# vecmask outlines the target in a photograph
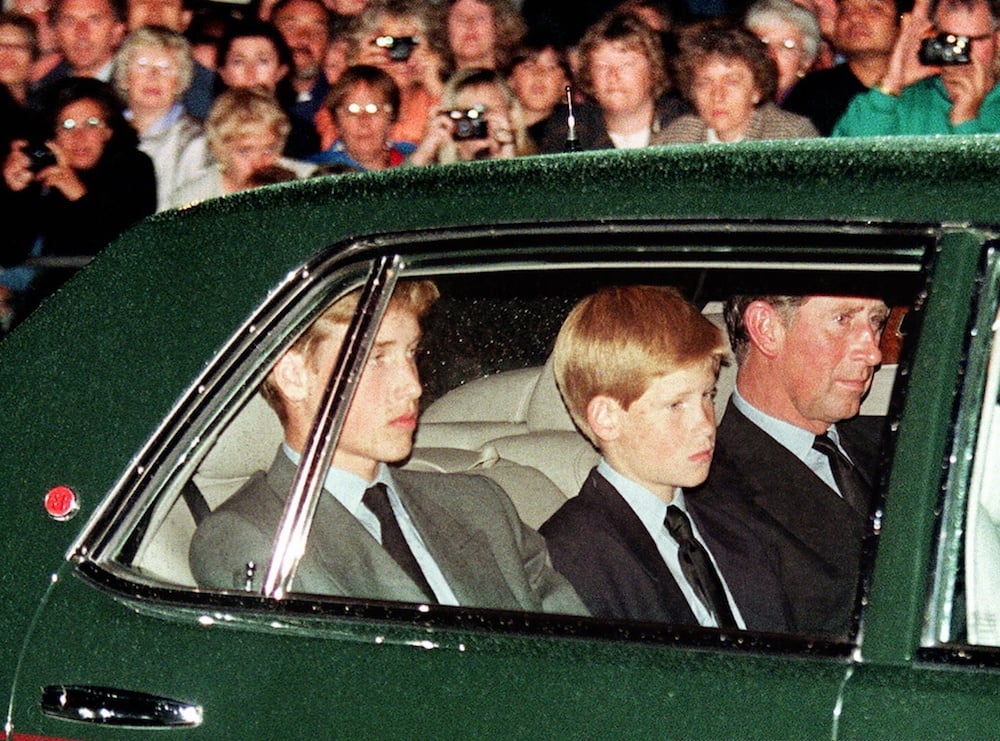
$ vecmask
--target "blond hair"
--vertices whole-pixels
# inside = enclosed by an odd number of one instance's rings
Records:
[[[655,378],[704,360],[714,360],[717,368],[725,356],[726,349],[721,331],[707,319],[674,288],[654,286],[626,286],[605,288],[579,302],[568,315],[559,332],[553,352],[555,379],[564,402],[577,427],[597,446],[598,442],[587,422],[587,406],[594,397],[601,395],[613,398],[625,409],[645,393]]]
[[[278,140],[279,149],[283,151],[291,126],[289,119],[272,94],[261,87],[248,88],[232,88],[220,94],[214,102],[206,122],[206,138],[213,156],[220,162],[226,163],[226,145],[241,137],[266,131],[274,134]]]
[[[294,352],[304,357],[311,366],[316,367],[316,348],[333,333],[336,328],[348,325],[356,312],[361,293],[360,287],[345,295],[327,307],[286,352]],[[390,299],[387,311],[403,311],[421,319],[428,313],[440,294],[435,284],[426,280],[407,280],[398,282]],[[288,421],[284,402],[271,371],[262,383],[259,390],[262,396],[277,414],[283,425]]]

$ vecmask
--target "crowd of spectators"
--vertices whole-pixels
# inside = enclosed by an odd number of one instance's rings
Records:
[[[297,177],[580,150],[815,136],[1000,132],[998,0],[916,0],[912,7],[898,7],[899,0],[557,0],[262,0],[244,5],[190,0],[10,0],[0,19],[0,146],[4,155],[0,199],[6,223],[0,262],[0,322],[25,309],[129,225],[150,212]]]

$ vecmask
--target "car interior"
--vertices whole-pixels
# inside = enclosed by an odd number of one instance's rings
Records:
[[[585,287],[579,289],[554,301],[534,302],[527,313],[534,316],[529,325],[493,315],[497,307],[491,303],[470,312],[471,303],[460,301],[450,308],[443,298],[445,319],[429,317],[421,366],[425,401],[412,455],[404,464],[408,468],[441,472],[471,472],[492,478],[507,491],[524,522],[537,529],[568,497],[574,497],[599,455],[575,426],[559,395],[548,353],[563,318]],[[231,496],[254,472],[268,469],[283,437],[278,418],[259,394],[253,394],[221,433],[197,467],[197,471],[169,507],[159,507],[131,561],[131,567],[155,582],[195,588],[187,560],[188,546],[200,519]],[[447,357],[455,362],[434,361],[441,347],[456,343],[446,335],[454,325],[453,316],[476,314],[491,316],[498,325],[511,324],[506,331],[518,333],[522,326],[535,326],[542,341],[522,353],[524,357],[510,358],[511,337],[493,338],[478,356],[450,351]],[[886,351],[885,363],[875,377],[861,414],[886,415],[896,375],[898,347]],[[735,382],[735,363],[721,367],[715,413],[719,421]],[[725,333],[721,300],[703,301],[702,312]],[[886,346],[899,339],[894,329],[883,338]],[[447,280],[442,280],[442,295],[447,296]],[[434,321],[450,329],[437,332]],[[484,358],[494,351],[501,360]]]

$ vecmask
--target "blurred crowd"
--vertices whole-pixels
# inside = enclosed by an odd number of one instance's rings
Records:
[[[3,153],[0,329],[8,326],[123,230],[147,214],[254,187],[308,176],[583,150],[779,138],[995,132],[999,131],[997,0],[917,0],[908,8],[889,0],[751,0],[555,0],[261,0],[245,5],[182,0],[10,0],[0,19],[0,144]]]

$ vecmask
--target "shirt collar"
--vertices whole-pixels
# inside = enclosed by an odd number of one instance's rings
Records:
[[[648,531],[655,532],[657,528],[662,528],[668,504],[641,485],[635,482],[618,472],[602,457],[597,468],[598,472],[611,483],[640,519]],[[675,488],[674,497],[669,505],[675,505],[686,511],[683,492],[680,488]]]
[[[732,399],[734,406],[752,422],[801,460],[805,459],[812,449],[816,435],[809,431],[785,421],[776,418],[758,409],[747,401],[734,389]],[[831,425],[826,432],[832,440],[839,445],[839,438],[835,425]]]
[[[330,493],[353,514],[357,512],[362,505],[361,501],[365,491],[376,483],[382,483],[392,492],[396,495],[397,491],[389,467],[384,463],[379,463],[377,469],[375,477],[371,482],[354,473],[332,466],[328,470],[324,485],[324,489]],[[301,462],[301,455],[289,447],[286,443],[282,443],[285,453],[296,466]]]

